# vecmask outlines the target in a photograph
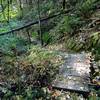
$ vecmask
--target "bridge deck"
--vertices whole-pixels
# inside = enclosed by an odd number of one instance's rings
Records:
[[[71,89],[77,91],[87,91],[85,92],[89,91],[88,84],[90,82],[89,77],[90,68],[89,70],[90,66],[90,58],[88,54],[83,54],[83,53],[81,54],[63,54],[64,59],[64,63],[63,63],[61,67],[60,65],[59,73],[56,77],[56,78],[53,83],[53,86],[59,88],[71,90]]]

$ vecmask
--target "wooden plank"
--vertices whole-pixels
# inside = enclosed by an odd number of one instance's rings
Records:
[[[61,67],[60,65],[59,73],[56,77],[56,78],[53,82],[52,86],[54,87],[61,88],[69,90],[82,91],[88,92],[89,90],[88,83],[90,83],[90,78],[89,80],[90,74],[89,76],[90,68],[90,56],[87,54],[83,54],[84,53],[80,54],[68,54],[67,56],[65,55],[64,59],[64,63],[63,63]]]

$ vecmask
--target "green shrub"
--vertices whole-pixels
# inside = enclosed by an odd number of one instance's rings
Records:
[[[70,38],[69,40],[69,37],[66,41],[66,46],[67,50],[72,51],[73,51],[77,52],[82,51],[83,47],[84,49],[84,44],[82,42],[78,41],[77,42],[75,38]]]
[[[53,51],[49,51],[40,47],[36,46],[31,46],[31,47],[27,52],[27,53],[21,56],[15,57],[11,57],[7,56],[3,57],[1,63],[0,61],[1,67],[3,70],[4,68],[3,76],[5,76],[5,80],[6,80],[8,84],[7,85],[11,87],[13,83],[14,85],[15,83],[15,90],[10,89],[12,90],[10,92],[7,90],[9,92],[5,93],[5,98],[10,97],[10,99],[13,98],[17,98],[15,99],[22,98],[22,99],[25,98],[26,100],[30,99],[35,98],[35,99],[41,97],[46,98],[43,96],[47,94],[43,93],[41,89],[39,91],[38,88],[34,89],[32,88],[35,87],[46,86],[50,84],[55,77],[56,73],[57,74],[60,64],[61,66],[62,61],[62,57],[60,57],[58,53]]]
[[[84,3],[80,3],[79,6],[78,4],[80,13],[83,17],[89,17],[93,11],[93,8],[95,4],[98,0],[86,0],[84,1],[82,2]]]
[[[61,63],[61,58],[59,58],[57,53],[55,52],[46,50],[39,47],[34,47],[34,46],[30,49],[30,53],[28,57],[26,57],[27,61],[28,61],[28,63],[32,64],[34,68],[33,73],[34,73],[33,77],[33,81],[35,79],[36,80],[40,80],[40,83],[43,84],[41,82],[43,82],[43,78],[45,82],[46,80],[48,84],[52,79],[52,77],[53,79],[58,70],[59,66]],[[45,76],[45,80],[44,78]]]
[[[11,35],[10,37],[9,35],[0,36],[0,48],[2,51],[6,53],[11,53],[13,51],[11,50],[12,48],[17,48],[17,49],[20,49],[20,47],[23,49],[26,43],[26,40],[22,38],[20,38],[16,36],[13,36]],[[23,46],[21,47],[21,46]],[[22,47],[23,47],[23,48]]]

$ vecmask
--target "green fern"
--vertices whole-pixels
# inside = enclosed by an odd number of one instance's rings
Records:
[[[90,16],[95,3],[99,0],[85,0],[82,4],[81,6],[80,4],[79,11],[80,9],[80,14],[81,14],[85,17],[89,17]]]

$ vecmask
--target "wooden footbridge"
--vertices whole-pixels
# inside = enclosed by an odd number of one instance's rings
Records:
[[[61,67],[60,65],[59,73],[54,81],[52,85],[53,85],[53,87],[62,89],[71,90],[78,91],[89,92],[89,89],[88,84],[90,81],[89,77],[91,76],[89,76],[90,68],[89,70],[90,66],[90,60],[88,55],[86,54],[73,54],[61,53],[61,57],[62,55],[64,59],[64,63],[63,63]],[[6,35],[11,33],[15,33],[26,28],[31,27],[31,26],[39,23],[38,19],[37,21],[34,21],[23,26],[15,29],[13,29],[10,31],[2,33],[0,33],[0,36]],[[63,14],[65,14],[69,13],[72,9],[69,10],[65,11],[64,11],[53,15],[46,18],[44,18],[40,19],[40,23],[41,22],[52,19],[53,18],[59,16]],[[29,38],[31,37],[28,34]],[[41,41],[43,41],[42,39]]]
[[[90,74],[89,76],[90,68],[90,58],[89,54],[81,53],[83,54],[61,54],[61,57],[62,55],[64,59],[64,63],[63,63],[61,67],[60,65],[59,73],[56,77],[56,78],[53,83],[53,87],[58,89],[62,89],[77,92],[89,92],[89,88],[88,83],[90,83],[90,78],[89,80]]]

